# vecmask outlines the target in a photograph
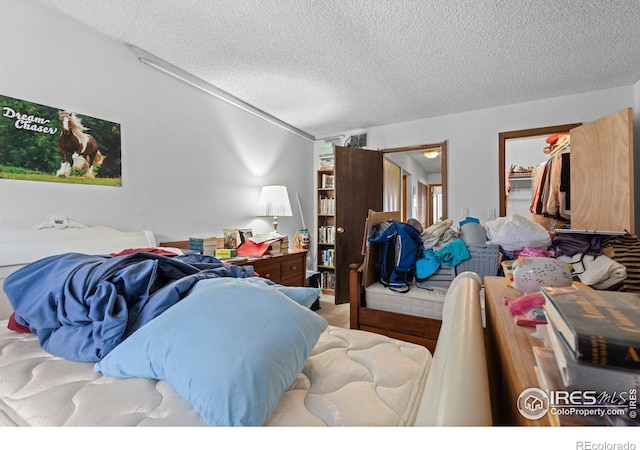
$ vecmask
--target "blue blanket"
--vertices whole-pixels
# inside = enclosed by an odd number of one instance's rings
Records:
[[[4,289],[15,312],[16,322],[29,328],[38,338],[43,349],[52,354],[76,361],[99,361],[128,336],[148,322],[182,299],[199,280],[220,277],[244,278],[254,275],[253,266],[227,266],[211,256],[191,255],[170,257],[149,253],[135,253],[122,256],[90,255],[75,253],[67,253],[42,259],[26,266],[13,273],[5,280]]]

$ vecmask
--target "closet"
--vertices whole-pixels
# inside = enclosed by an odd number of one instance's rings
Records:
[[[514,139],[510,139],[505,153],[506,177],[506,215],[517,213],[530,217],[532,213],[530,212],[534,191],[535,174],[539,166],[547,160],[547,155],[542,151],[545,147],[548,135],[542,136],[530,136]]]
[[[570,176],[571,161],[570,156],[570,132],[548,136],[545,140],[546,146],[540,150],[548,157],[545,161],[537,166],[532,174],[532,196],[529,206],[530,212],[535,215],[543,215],[557,220],[569,222],[571,213]]]
[[[570,228],[574,230],[628,232],[635,235],[634,205],[633,143],[632,139],[633,113],[631,107],[585,124],[570,124],[561,126],[501,133],[499,135],[500,215],[506,215],[506,199],[505,188],[507,184],[505,165],[505,140],[524,137],[569,133],[569,148],[567,158],[570,167],[569,186],[569,222],[563,223],[556,220],[557,216],[534,215],[534,219],[550,230],[557,228]],[[548,157],[558,157],[562,152]]]

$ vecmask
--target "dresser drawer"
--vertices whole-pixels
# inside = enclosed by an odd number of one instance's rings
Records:
[[[258,273],[260,277],[265,278],[278,283],[281,278],[281,264],[277,262],[273,261],[274,262],[254,264],[254,270]]]
[[[297,256],[293,258],[290,258],[286,261],[281,262],[281,278],[283,279],[296,276],[300,277],[303,270],[305,270],[304,263],[303,265],[304,260]]]
[[[252,265],[254,269],[261,277],[266,278],[278,284],[290,286],[305,286],[306,280],[306,251],[290,250],[289,253],[277,256],[266,257],[239,263],[241,265]]]

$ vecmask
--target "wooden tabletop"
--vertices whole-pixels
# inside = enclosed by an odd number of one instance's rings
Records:
[[[522,326],[516,325],[513,317],[503,300],[504,296],[512,298],[523,296],[521,292],[507,285],[507,280],[503,277],[484,277],[485,284],[488,354],[492,401],[494,412],[494,424],[499,425],[514,425],[549,426],[550,422],[547,416],[537,420],[529,420],[522,416],[517,408],[517,401],[522,391],[530,387],[540,387],[535,370],[535,358],[531,347],[538,346],[544,346],[542,339],[537,336],[535,327]]]
[[[494,414],[494,425],[505,425],[547,426],[558,423],[557,418],[551,418],[549,414],[537,420],[530,420],[521,415],[517,407],[518,396],[526,389],[532,387],[541,387],[535,370],[536,362],[533,347],[545,347],[543,339],[539,336],[534,327],[516,325],[513,316],[502,299],[521,297],[523,293],[508,285],[505,277],[484,277],[486,303],[487,335],[487,348],[493,410]],[[582,283],[574,282],[574,286],[580,289],[591,289]],[[574,422],[565,420],[568,425]]]

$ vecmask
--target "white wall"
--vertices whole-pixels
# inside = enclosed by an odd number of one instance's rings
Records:
[[[311,224],[315,213],[313,186],[309,181],[314,159],[312,143],[140,63],[125,44],[102,35],[66,17],[27,0],[0,0],[0,27],[3,37],[0,41],[0,94],[71,111],[121,124],[123,187],[100,187],[52,183],[0,180],[0,229],[30,226],[41,223],[54,214],[61,214],[88,225],[110,225],[127,231],[148,228],[155,232],[159,240],[182,240],[197,232],[220,236],[224,227],[252,227],[256,233],[271,230],[271,218],[255,218],[261,184],[283,183],[288,187],[294,217],[279,219],[279,231],[292,236],[302,224],[295,194],[300,194],[306,224]]]
[[[401,147],[431,142],[447,141],[448,178],[448,216],[455,220],[459,219],[463,208],[469,208],[469,215],[486,222],[489,207],[499,211],[498,148],[498,134],[502,132],[580,122],[585,123],[629,107],[638,107],[636,98],[640,87],[636,85],[581,94],[443,116],[371,128],[366,130],[344,131],[346,136],[365,132],[369,135],[367,148],[378,149]]]
[[[270,219],[254,217],[261,184],[285,183],[289,189],[294,217],[280,219],[280,230],[292,237],[301,224],[295,196],[300,193],[306,226],[315,228],[314,176],[308,177],[317,165],[312,143],[139,63],[126,45],[99,34],[70,19],[26,0],[0,0],[0,28],[4,36],[0,41],[0,94],[121,123],[123,187],[115,188],[0,180],[0,229],[34,225],[57,213],[91,225],[104,224],[127,230],[151,228],[161,240],[184,239],[194,233],[220,234],[225,227],[252,227],[256,233],[270,230]],[[448,140],[449,217],[457,219],[462,208],[469,208],[470,215],[486,221],[487,208],[498,209],[498,132],[577,122],[587,122],[628,107],[638,109],[640,85],[626,87],[438,117],[348,132],[344,136],[364,132],[368,133],[368,148],[392,148]]]

